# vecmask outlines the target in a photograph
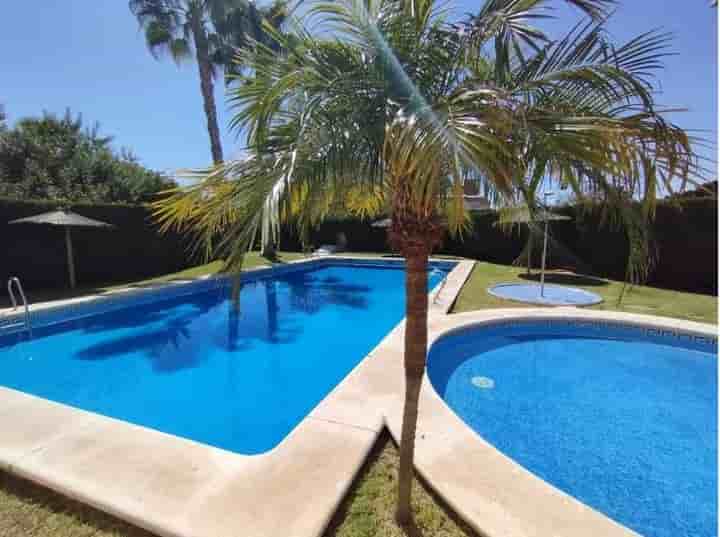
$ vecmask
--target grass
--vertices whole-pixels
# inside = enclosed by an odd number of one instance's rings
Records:
[[[397,449],[385,434],[380,440],[332,521],[324,537],[463,537],[477,537],[475,533],[455,517],[422,482],[415,482],[413,496],[418,532],[407,536],[393,520],[398,461]],[[39,486],[0,471],[0,535],[4,537],[153,537],[149,533]],[[574,285],[600,294],[606,301],[594,308],[660,315],[711,323],[717,323],[716,297],[634,286],[626,295],[621,305],[616,302],[623,285],[619,282],[600,280],[559,273],[549,274],[548,282]],[[520,307],[524,305],[492,297],[486,290],[492,284],[511,281],[525,281],[524,269],[479,262],[459,295],[453,311],[458,312],[487,308]],[[79,289],[74,295],[111,291],[126,286],[141,287],[169,281],[193,278],[217,272],[220,268],[219,261],[156,278],[125,284]],[[45,293],[30,293],[33,300],[69,297],[66,290]],[[269,261],[254,253],[247,257],[246,268],[268,265]],[[286,262],[303,256],[295,253],[280,253],[277,262]]]
[[[150,533],[130,525],[111,516],[27,481],[15,477],[0,470],[0,536],[7,537],[154,537]]]
[[[105,284],[97,284],[89,286],[81,286],[74,289],[26,289],[28,301],[32,303],[72,298],[89,295],[101,295],[127,287],[136,288],[146,287],[172,281],[186,280],[217,273],[222,267],[222,261],[216,261],[162,276],[137,281],[123,282],[113,282]],[[287,252],[278,253],[277,258],[272,260],[263,257],[257,252],[251,252],[246,256],[244,269],[249,269],[266,266],[278,263],[284,263],[305,257],[303,253]],[[0,308],[10,306],[9,297],[2,295],[0,299]]]
[[[597,293],[604,299],[603,303],[591,307],[590,309],[611,310],[678,318],[695,321],[716,324],[718,318],[717,297],[655,288],[644,286],[635,286],[627,290],[621,304],[617,304],[623,286],[622,282],[584,277],[565,273],[550,273],[546,282],[571,285]],[[527,282],[524,268],[478,262],[456,301],[453,311],[460,312],[491,308],[510,307],[527,307],[523,304],[500,299],[487,294],[487,288],[494,284],[504,282]]]
[[[394,516],[399,460],[399,454],[396,446],[387,433],[384,433],[373,450],[350,491],[338,510],[323,537],[478,537],[476,533],[447,509],[443,502],[421,481],[416,479],[413,484],[412,500],[417,530],[413,535],[409,536],[395,523]]]
[[[179,280],[191,279],[219,272],[222,267],[222,261],[214,261],[209,263],[167,275],[148,279],[133,283],[132,286],[146,286],[170,281]],[[243,268],[244,270],[261,267],[266,267],[275,264],[280,264],[285,263],[306,257],[305,254],[296,252],[278,252],[277,257],[272,260],[261,256],[259,252],[249,252],[245,258]],[[124,285],[116,285],[111,288],[121,287]]]

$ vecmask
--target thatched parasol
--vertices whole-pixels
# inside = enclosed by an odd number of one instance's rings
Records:
[[[9,224],[37,224],[57,226],[63,227],[65,231],[65,238],[67,257],[69,279],[71,289],[76,287],[75,269],[73,255],[72,242],[70,230],[71,227],[104,227],[109,228],[114,227],[114,225],[88,218],[70,211],[62,210],[58,210],[10,221]]]

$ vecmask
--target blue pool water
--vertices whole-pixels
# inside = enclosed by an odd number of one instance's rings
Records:
[[[717,343],[616,325],[540,322],[536,321],[466,329],[449,335],[432,345],[427,370],[435,390],[468,425],[507,455],[538,476],[630,528],[649,537],[715,537],[717,533]]]
[[[0,385],[244,454],[258,454],[275,447],[382,338],[404,316],[404,271],[397,266],[373,267],[339,265],[300,270],[243,285],[238,316],[231,311],[228,286],[36,329],[29,342],[14,336],[0,340]],[[437,284],[447,272],[435,268],[430,275],[430,286]]]

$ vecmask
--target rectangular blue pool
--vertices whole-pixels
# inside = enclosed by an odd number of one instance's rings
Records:
[[[18,333],[0,338],[0,385],[243,454],[259,454],[274,447],[356,366],[404,315],[404,272],[401,264],[323,261],[247,276],[241,292],[239,314],[230,307],[228,281],[184,285],[185,295],[170,290],[153,294],[153,300],[119,302],[112,311],[78,316],[72,308],[47,315],[44,327],[40,313],[30,339]],[[430,288],[439,283],[454,264],[433,264],[430,274]]]

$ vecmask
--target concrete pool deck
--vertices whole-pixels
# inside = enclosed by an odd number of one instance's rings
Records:
[[[163,536],[174,537],[313,537],[321,534],[385,425],[399,439],[403,398],[403,323],[399,324],[360,362],[276,448],[262,455],[244,456],[0,387],[0,466]],[[416,467],[434,489],[475,529],[490,537],[530,537],[627,536],[636,534],[534,476],[490,445],[458,418],[435,392],[426,378],[422,388],[416,450]],[[602,319],[716,336],[716,327],[692,322],[639,315],[561,308],[500,309],[447,315],[475,263],[461,260],[448,276],[445,284],[430,295],[430,342],[456,328],[508,319]]]
[[[313,537],[322,533],[384,426],[384,400],[399,388],[399,379],[385,377],[377,383],[376,351],[392,336],[388,336],[340,382],[278,446],[265,454],[251,456],[241,455],[6,388],[0,388],[0,467],[161,535],[171,537]],[[428,295],[432,311],[448,311],[475,264],[461,260],[447,277],[446,282]],[[65,300],[63,304],[93,301],[89,298]],[[333,256],[340,261],[353,256]],[[401,323],[390,334],[401,330]]]

